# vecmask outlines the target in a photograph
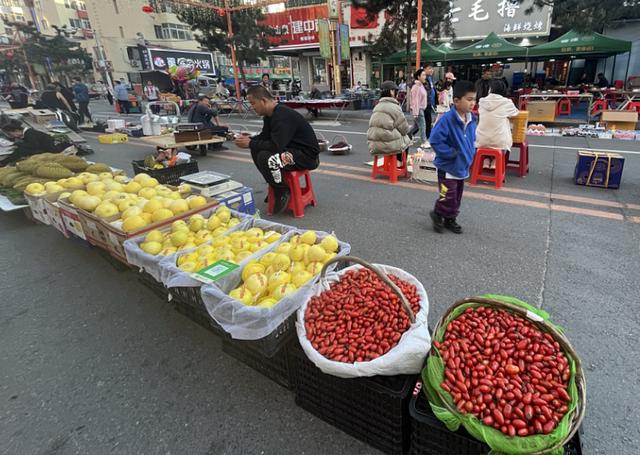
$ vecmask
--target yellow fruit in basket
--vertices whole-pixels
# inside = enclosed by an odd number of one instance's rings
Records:
[[[218,216],[222,223],[230,223],[228,222],[232,219],[231,212],[229,208],[225,206],[220,206],[216,211],[216,215]]]
[[[271,252],[265,254],[259,259],[259,263],[265,266],[265,267],[269,267],[277,255],[277,253]]]
[[[266,248],[269,246],[269,243],[261,240],[259,241],[251,244],[250,249],[251,252],[256,252]]]
[[[126,232],[132,232],[137,231],[143,228],[148,224],[142,216],[138,215],[136,216],[132,216],[123,221],[122,225],[122,229]]]
[[[184,262],[179,268],[183,271],[188,273],[192,273],[197,271],[198,270],[198,264],[195,262]]]
[[[132,181],[128,182],[124,187],[124,191],[128,193],[132,193],[137,194],[142,188],[142,187],[138,182],[132,180]]]
[[[306,266],[304,262],[293,262],[291,266],[290,267],[289,272],[293,275],[301,272],[306,271]]]
[[[291,282],[292,284],[298,288],[300,288],[301,287],[314,277],[313,276],[309,271],[303,270],[301,271],[296,273],[292,275]]]
[[[152,222],[152,214],[150,213],[143,212],[140,216],[144,219],[147,224],[153,223]]]
[[[191,253],[182,254],[178,257],[176,262],[178,266],[180,266],[187,262],[196,262],[198,258],[198,257],[197,253],[193,252]]]
[[[153,241],[149,242],[145,242],[140,245],[141,249],[147,253],[153,255],[157,255],[162,251],[162,247],[161,243]]]
[[[106,188],[104,183],[99,181],[95,181],[97,182],[89,182],[86,186],[86,191],[91,195],[96,195],[96,194],[105,192],[105,188]]]
[[[245,232],[245,236],[248,238],[252,238],[250,237],[256,238],[260,238],[264,236],[264,232],[261,228],[254,227],[249,229]]]
[[[321,269],[322,271],[323,264],[319,262],[312,262],[307,265],[307,266],[306,270],[314,276],[320,273]]]
[[[332,235],[328,235],[321,240],[320,245],[327,253],[337,252],[339,247],[339,245],[337,239],[333,236]]]
[[[181,230],[185,230],[188,231],[189,229],[185,221],[183,220],[177,220],[172,223],[171,228],[172,232],[176,232]]]
[[[217,257],[220,260],[225,260],[233,263],[237,263],[237,261],[235,255],[232,251],[225,251],[224,254],[218,254]]]
[[[305,255],[305,262],[309,263],[314,262],[323,262],[326,256],[326,252],[322,246],[318,245],[312,245],[307,251]]]
[[[300,237],[301,242],[311,246],[315,244],[317,239],[317,237],[316,232],[312,230],[308,230],[303,233]]]
[[[282,254],[286,254],[288,255],[290,250],[292,246],[289,242],[282,242],[275,250],[275,252]]]
[[[187,194],[191,193],[192,189],[190,185],[188,184],[183,183],[178,186],[178,192],[182,194]]]
[[[163,208],[162,202],[158,200],[154,200],[152,199],[145,204],[143,210],[144,212],[153,214],[156,211]]]
[[[208,231],[205,231],[208,233],[204,236],[196,236],[193,241],[196,245],[201,245],[208,242],[212,240],[212,238]]]
[[[164,236],[162,232],[156,229],[154,229],[147,233],[145,237],[145,242],[155,242],[162,243]]]
[[[285,271],[289,269],[291,262],[289,256],[282,254],[276,254],[271,264],[274,270],[280,270]]]
[[[298,262],[303,260],[308,246],[300,244],[297,244],[292,246],[289,252],[289,256],[292,261]]]
[[[291,237],[289,241],[292,245],[298,245],[302,243],[300,239],[300,235],[295,235]]]
[[[227,228],[221,226],[211,231],[212,238],[213,237],[219,237],[223,235],[227,230]]]
[[[268,288],[269,292],[273,292],[275,288],[282,285],[291,283],[291,275],[284,271],[278,270],[268,277]]]
[[[123,192],[124,190],[124,185],[113,180],[104,180],[102,181],[105,185],[106,192],[107,191],[114,191]]]
[[[143,173],[139,173],[134,176],[133,180],[139,183],[140,183],[144,180],[151,178],[148,174]]]
[[[275,242],[280,239],[282,235],[280,233],[273,231],[269,231],[265,233],[264,238],[263,240],[269,244],[271,244]],[[289,243],[289,247],[291,246]]]
[[[147,178],[149,179],[145,179],[141,182],[140,183],[143,187],[152,188],[153,188],[159,185],[159,183],[157,179],[153,178]]]
[[[82,173],[77,176],[86,184],[90,182],[97,181],[99,180],[99,178],[96,174],[85,172]]]
[[[271,295],[274,299],[279,300],[288,295],[293,293],[297,290],[295,286],[291,284],[285,284],[275,288],[272,292]]]
[[[118,207],[114,204],[110,202],[103,201],[96,207],[94,212],[97,217],[104,218],[108,218],[113,217],[119,214]]]
[[[205,226],[205,222],[203,218],[201,217],[198,218],[194,216],[193,215],[190,219],[189,224],[189,229],[193,232],[197,232],[202,231]]]
[[[231,218],[227,224],[227,227],[230,228],[239,224],[240,222],[241,221],[237,218]]]
[[[118,208],[120,212],[124,212],[125,211],[131,207],[135,206],[135,202],[131,200],[119,200],[117,203]],[[115,199],[113,202],[115,203]]]
[[[183,245],[187,242],[188,238],[188,234],[187,231],[181,230],[178,231],[171,234],[171,241],[174,246],[179,247]]]
[[[229,296],[247,305],[252,305],[253,301],[253,296],[251,292],[247,289],[243,287],[239,287],[230,291]]]
[[[170,193],[172,191],[164,185],[160,184],[155,187],[156,192],[164,197]]]
[[[74,190],[69,197],[69,201],[73,204],[76,205],[77,201],[82,197],[89,195],[86,191],[82,190]]]
[[[175,217],[173,213],[170,209],[162,208],[157,210],[152,213],[152,218],[153,222],[158,222]]]
[[[212,231],[221,226],[222,223],[219,217],[215,214],[211,216],[210,216],[208,220],[206,225],[208,230]]]
[[[47,193],[48,194],[52,194],[59,193],[64,191],[64,188],[56,183],[52,184],[48,186],[46,185],[53,182],[47,182],[47,184],[45,184],[45,189]]]
[[[189,207],[188,203],[184,200],[182,199],[178,199],[180,200],[174,200],[169,207],[171,211],[175,214],[178,214],[183,213],[189,211]]]
[[[196,250],[199,256],[207,256],[213,253],[215,248],[210,245],[202,245]]]
[[[162,203],[164,208],[169,209],[170,209],[171,204],[173,201],[172,199],[168,198],[161,198],[159,199]],[[158,196],[154,197],[157,198],[158,198]]]
[[[160,255],[164,256],[168,256],[173,254],[176,253],[177,249],[174,247],[164,247],[164,245],[163,244],[163,248],[159,254]]]
[[[143,198],[151,200],[152,198],[156,196],[156,192],[155,189],[151,188],[143,188],[138,191],[138,196],[142,197]]]
[[[244,282],[249,276],[250,276],[257,273],[264,273],[265,270],[265,266],[255,261],[250,261],[244,268],[241,275]]]
[[[39,183],[32,183],[28,185],[27,185],[25,189],[25,192],[30,195],[39,195],[46,192],[45,187],[45,186]]]
[[[248,277],[244,282],[244,287],[252,293],[252,295],[257,296],[263,294],[267,290],[268,286],[268,279],[266,275],[262,273],[255,273]]]
[[[65,199],[65,198],[69,198],[71,195],[71,193],[67,192],[63,192],[58,196],[58,200]]]
[[[79,198],[76,205],[80,208],[86,211],[93,212],[102,202],[100,198],[92,195],[88,195],[81,198]]]
[[[180,199],[182,198],[181,194],[176,191],[172,191],[166,194],[169,199],[175,200]]]
[[[79,189],[84,188],[85,184],[84,184],[83,180],[77,177],[69,177],[71,178],[67,178],[63,185],[65,188],[70,189]]]
[[[275,298],[267,296],[259,300],[255,306],[265,308],[269,308],[277,304],[278,302]]]
[[[142,209],[136,206],[132,206],[123,211],[121,218],[124,220],[132,216],[138,216],[142,214]]]
[[[237,237],[232,239],[231,243],[231,247],[233,251],[237,253],[238,252],[248,249],[250,245],[249,245],[248,241],[242,238]]]
[[[114,175],[110,172],[102,172],[98,174],[99,179],[102,180],[109,180],[113,179]]]
[[[217,237],[212,240],[212,246],[214,247],[218,247],[230,245],[231,241],[232,240],[227,237]],[[203,231],[208,235],[210,239],[211,237],[209,231]]]
[[[129,178],[125,175],[117,175],[113,178],[116,182],[124,184],[127,183],[128,179]]]
[[[188,204],[191,210],[199,207],[201,207],[207,204],[207,201],[205,197],[199,195],[197,196],[191,196],[188,200]]]
[[[252,255],[252,252],[248,251],[244,250],[246,251],[241,251],[236,254],[235,261],[232,262],[239,263],[243,261]]]

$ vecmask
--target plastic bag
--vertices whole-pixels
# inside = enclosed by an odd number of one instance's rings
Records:
[[[128,263],[146,272],[159,282],[164,282],[163,277],[162,263],[172,258],[174,263],[179,253],[165,256],[148,254],[140,248],[140,244],[143,243],[148,232],[139,236],[126,240],[123,245],[125,250],[126,258]],[[242,224],[251,220],[253,216],[230,209],[231,216],[240,220],[239,224],[226,231],[230,232]],[[207,218],[216,211],[220,207],[216,207],[200,213],[203,217]],[[171,230],[171,226],[167,226],[160,229],[163,234]]]
[[[186,250],[172,257],[167,256],[161,263],[161,277],[162,281],[168,288],[177,287],[200,287],[204,284],[200,281],[192,278],[191,274],[183,271],[175,264],[180,254],[186,254],[196,250]],[[249,218],[226,232],[224,236],[229,235],[230,233],[242,230],[245,231],[254,227],[278,232],[284,236],[266,248],[257,252],[246,258],[238,265],[242,267],[257,256],[261,255],[265,252],[270,251],[283,241],[285,236],[289,233],[295,231],[294,227],[287,225],[276,223],[266,220],[254,218]]]
[[[378,375],[389,376],[403,374],[414,374],[420,372],[424,364],[425,358],[431,347],[431,340],[428,327],[428,319],[429,305],[427,293],[421,283],[409,273],[401,269],[385,265],[373,264],[385,273],[394,275],[403,280],[415,285],[419,296],[421,309],[415,316],[415,321],[402,336],[397,345],[382,356],[367,362],[356,362],[352,364],[330,360],[316,351],[307,338],[304,322],[304,317],[307,306],[311,297],[319,295],[330,287],[330,283],[339,281],[341,276],[351,270],[361,269],[362,265],[354,265],[333,273],[326,275],[325,279],[316,283],[298,311],[296,326],[298,336],[301,346],[309,359],[324,373],[344,378],[368,377]]]
[[[450,431],[457,431],[461,424],[475,438],[488,444],[492,448],[490,455],[522,455],[542,451],[553,446],[565,438],[569,430],[570,417],[576,408],[578,400],[578,393],[575,378],[576,369],[574,359],[564,351],[568,360],[571,373],[568,390],[571,400],[568,410],[554,431],[547,435],[536,435],[521,437],[510,437],[492,427],[486,426],[477,418],[470,414],[452,413],[443,405],[439,395],[435,393],[436,389],[447,396],[440,386],[444,379],[444,363],[439,354],[429,356],[427,364],[422,373],[425,394],[436,417],[444,423]],[[553,325],[548,319],[550,314],[513,297],[494,295],[484,295],[483,297],[499,300],[523,307],[533,313],[533,317],[539,317],[545,320],[548,324]],[[469,303],[456,308],[434,336],[434,340],[443,341],[448,323],[456,318],[471,306],[482,306],[482,304]],[[559,447],[551,455],[562,455],[564,451],[563,447]],[[562,331],[559,326],[554,325],[557,330]]]
[[[204,285],[201,291],[204,302],[211,317],[227,332],[235,339],[248,340],[256,340],[266,337],[295,312],[303,302],[310,298],[314,283],[318,280],[319,274],[295,292],[286,296],[273,306],[268,308],[248,306],[234,299],[228,295],[230,291],[239,286],[242,281],[242,267],[225,277],[215,285]],[[349,244],[338,240],[339,248],[336,256],[344,256],[349,254],[351,248]],[[316,230],[318,241],[330,234]],[[260,252],[259,257],[267,253],[269,249]],[[294,231],[291,235],[299,234],[303,231]],[[335,264],[330,267],[335,268]]]

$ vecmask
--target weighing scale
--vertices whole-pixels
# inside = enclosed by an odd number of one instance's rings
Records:
[[[230,176],[210,171],[203,171],[181,177],[180,180],[191,185],[193,191],[198,193],[203,196],[211,197],[237,189],[242,188],[244,184],[230,179]]]

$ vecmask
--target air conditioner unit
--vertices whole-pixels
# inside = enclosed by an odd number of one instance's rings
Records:
[[[138,60],[130,60],[129,62],[131,67],[132,67],[136,68],[140,66],[140,64]]]

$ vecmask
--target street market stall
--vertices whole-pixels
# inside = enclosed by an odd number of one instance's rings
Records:
[[[350,104],[350,100],[338,99],[296,99],[292,100],[279,101],[280,103],[288,106],[293,109],[300,109],[305,108],[311,111],[316,110],[320,112],[323,109],[338,109],[338,112],[334,122],[338,122],[341,115],[346,107]]]

